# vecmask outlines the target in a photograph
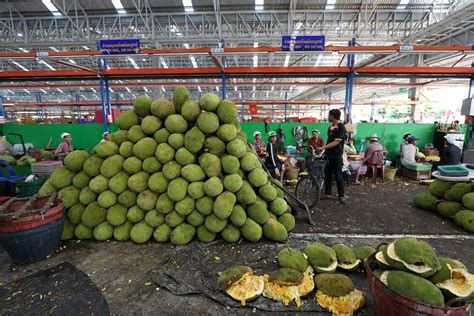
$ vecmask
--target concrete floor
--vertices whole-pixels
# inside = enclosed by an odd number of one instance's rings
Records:
[[[412,200],[414,193],[427,189],[412,182],[397,181],[374,186],[368,182],[361,186],[348,187],[349,205],[343,206],[334,201],[322,201],[313,211],[313,217],[317,223],[313,227],[308,225],[302,211],[298,210],[298,225],[291,237],[292,241],[320,240],[329,244],[339,243],[354,244],[366,243],[375,246],[381,242],[392,240],[400,235],[415,235],[427,239],[441,255],[460,259],[472,270],[474,270],[474,235],[460,229],[450,220],[428,212],[417,209],[412,206]],[[187,312],[195,314],[243,314],[255,312],[250,308],[229,308],[200,295],[176,296],[150,282],[149,271],[159,269],[160,262],[169,254],[175,252],[177,248],[170,245],[151,242],[143,245],[136,245],[132,243],[80,241],[75,240],[62,243],[56,255],[42,262],[24,266],[13,266],[6,252],[0,249],[0,288],[10,282],[67,261],[87,274],[102,292],[108,303],[111,314],[183,314]],[[371,314],[369,296],[369,307],[363,310],[361,314]],[[363,280],[363,276],[358,276],[357,287]],[[238,249],[241,245],[236,244],[231,246]],[[186,247],[197,247],[195,243]],[[271,244],[265,241],[263,245]]]

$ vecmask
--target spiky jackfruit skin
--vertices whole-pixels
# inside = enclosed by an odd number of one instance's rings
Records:
[[[76,237],[77,238],[81,240],[84,239],[91,239],[93,236],[93,229],[89,227],[88,227],[82,223],[79,223],[75,228],[74,233]]]
[[[236,242],[240,239],[241,235],[240,229],[231,224],[228,224],[224,230],[220,233],[222,238],[226,241],[231,243]]]
[[[281,267],[285,268],[289,268],[297,270],[304,273],[308,267],[308,262],[303,253],[296,249],[288,247],[282,249],[278,254],[278,262]]]
[[[211,137],[207,137],[204,143],[204,150],[210,153],[220,157],[221,156],[225,153],[225,144],[222,140],[215,136],[209,136]]]
[[[276,220],[270,218],[263,226],[263,235],[268,239],[274,241],[280,242],[284,241],[288,238],[288,234],[284,226]]]
[[[428,280],[410,273],[402,271],[387,271],[382,274],[381,279],[389,288],[395,292],[405,296],[418,302],[438,306],[444,306],[444,298],[441,290]]]
[[[133,226],[134,225],[130,222],[126,221],[126,222],[119,226],[116,226],[114,229],[114,239],[118,241],[125,241],[130,239],[130,232]]]
[[[127,135],[128,131],[126,130],[119,130],[110,134],[110,140],[117,144],[119,146],[124,142],[128,141],[127,140]]]
[[[141,139],[134,145],[133,150],[133,154],[138,158],[142,160],[148,158],[153,157],[155,153],[156,149],[158,145],[154,139],[149,137],[146,137]]]
[[[71,224],[78,225],[81,221],[82,212],[84,211],[85,207],[86,206],[80,203],[78,203],[73,206],[67,211],[67,218]]]
[[[187,131],[188,127],[188,122],[179,114],[172,114],[166,118],[164,124],[167,130],[171,133],[184,133]]]
[[[184,245],[190,243],[193,238],[196,232],[196,228],[191,225],[184,223],[183,223],[174,228],[170,236],[170,240],[172,244],[177,245]]]
[[[462,210],[455,215],[454,220],[455,218],[455,223],[470,232],[474,232],[474,211]]]
[[[221,172],[221,163],[219,157],[210,153],[203,153],[199,158],[199,164],[202,168],[208,177],[220,176]]]
[[[52,193],[56,192],[56,190],[51,181],[49,180],[50,179],[46,180],[44,184],[43,184],[38,192],[38,195],[41,196],[48,195]]]
[[[272,272],[269,276],[269,281],[277,284],[290,286],[293,285],[298,285],[302,283],[304,276],[302,272],[298,270],[290,268],[281,268],[277,270]]]
[[[98,204],[102,207],[104,208],[108,208],[116,204],[117,202],[117,195],[110,190],[103,191],[105,192],[100,193],[97,199]]]
[[[125,190],[125,191],[121,193],[118,197],[118,201],[122,206],[127,207],[131,207],[136,204],[137,196],[138,195],[134,192],[130,190]]]
[[[242,235],[245,239],[252,242],[256,242],[260,240],[262,236],[262,227],[257,223],[251,219],[247,217],[245,224],[242,226],[240,228]]]
[[[221,179],[215,176],[214,176],[205,181],[203,185],[203,189],[206,195],[207,196],[211,197],[215,197],[222,193],[223,191],[223,185]]]
[[[197,118],[201,112],[202,111],[200,107],[198,102],[193,100],[189,100],[185,102],[184,103],[181,108],[181,115],[189,122],[193,122],[197,120]]]
[[[225,270],[220,274],[218,279],[217,282],[217,289],[224,291],[233,283],[240,279],[245,273],[253,273],[253,271],[251,267],[245,266],[234,266]]]
[[[185,217],[173,210],[174,211],[172,211],[166,215],[165,220],[166,224],[170,227],[173,228],[184,222]]]
[[[108,189],[108,185],[109,179],[101,175],[99,175],[90,180],[89,187],[93,192],[99,194],[103,192]]]
[[[264,200],[270,202],[277,198],[277,192],[273,186],[271,184],[267,183],[259,188],[259,196]]]
[[[177,150],[175,154],[175,159],[180,165],[184,166],[195,163],[196,159],[195,155],[185,148],[181,148]]]
[[[445,202],[442,202],[437,205],[437,209],[439,214],[446,217],[453,218],[456,214],[458,212],[464,207],[461,203],[448,201],[443,201]]]
[[[72,223],[67,219],[66,219],[64,223],[63,231],[61,236],[61,240],[68,240],[73,238],[74,236],[74,232],[76,225]]]
[[[171,212],[173,210],[175,202],[168,198],[167,192],[159,195],[156,204],[156,209],[159,213],[163,214],[167,214]]]
[[[441,289],[445,297],[446,301],[460,298],[465,300],[471,303],[474,301],[474,274],[469,273],[466,269],[460,268],[455,268],[450,271],[450,278],[444,281],[437,283],[436,286]]]
[[[105,158],[118,154],[119,149],[118,145],[111,141],[105,141],[99,143],[94,147],[94,151],[98,157],[99,156],[101,158]],[[127,135],[128,136],[129,132]]]
[[[160,163],[164,164],[169,162],[173,160],[175,155],[175,151],[169,144],[165,143],[162,143],[157,146],[155,153],[155,157],[156,156]]]
[[[186,216],[186,222],[190,224],[195,227],[200,227],[204,222],[204,217],[199,211],[195,210],[194,209],[191,213]]]
[[[106,218],[109,223],[113,226],[119,226],[126,222],[127,220],[127,208],[124,207],[119,204],[116,204],[107,210],[107,214]]]
[[[355,289],[354,285],[352,281],[348,276],[340,274],[335,274],[323,273],[315,276],[315,282],[316,288],[326,295],[337,297],[344,296],[350,293]]]
[[[131,238],[133,242],[140,244],[147,242],[151,237],[153,233],[153,228],[148,225],[145,221],[142,221],[134,225],[130,232],[130,238]]]
[[[150,109],[152,101],[148,96],[138,96],[135,100],[133,104],[133,108],[136,114],[140,116],[141,117],[145,117],[150,113]]]
[[[158,160],[156,157],[147,157],[149,158],[145,158],[142,163],[142,168],[146,173],[151,174],[161,171],[162,167],[162,165]]]
[[[155,209],[158,196],[153,192],[149,190],[146,190],[139,193],[137,199],[137,204],[139,207],[145,211],[150,211],[154,209]]]
[[[190,182],[195,182],[204,180],[206,177],[206,173],[205,175],[204,171],[199,165],[195,164],[190,164],[185,166],[180,170],[180,171],[183,178]]]
[[[418,193],[415,195],[414,202],[415,206],[429,211],[437,211],[437,198],[433,195],[431,193],[425,192],[420,192],[422,193]]]
[[[142,192],[147,189],[148,184],[149,176],[147,173],[143,172],[139,172],[130,176],[127,182],[128,188],[132,191],[136,193],[138,193]]]
[[[115,123],[118,128],[122,130],[128,130],[133,126],[137,124],[139,119],[137,114],[132,110],[128,110],[123,112],[116,118]]]
[[[319,243],[311,243],[305,248],[304,252],[308,258],[309,261],[313,268],[319,273],[332,273],[336,270],[337,266],[337,257],[335,251],[331,248],[323,244]]]
[[[362,261],[366,259],[369,256],[376,251],[373,247],[366,245],[365,245],[354,246],[353,250],[358,259]]]
[[[249,217],[258,223],[258,224],[263,225],[268,221],[269,217],[269,213],[267,209],[265,204],[259,201],[255,202],[257,203],[252,204],[247,207],[247,216]]]
[[[474,192],[473,192],[465,194],[462,198],[462,202],[463,204],[467,209],[474,210]]]
[[[249,183],[254,187],[260,187],[266,184],[268,179],[268,175],[262,168],[258,167],[254,169],[253,169],[247,176]]]
[[[184,145],[184,134],[178,133],[174,133],[169,136],[167,141],[170,146],[177,150],[178,149],[183,147]]]
[[[122,171],[124,160],[123,156],[118,155],[114,155],[105,159],[100,168],[100,171],[103,176],[109,178],[113,177],[113,176],[121,171]]]
[[[170,135],[170,132],[165,128],[161,128],[153,134],[153,137],[157,143],[158,144],[166,143]]]
[[[244,225],[246,221],[247,217],[245,210],[239,205],[234,205],[233,211],[232,212],[229,218],[232,224],[238,227],[240,227]]]
[[[85,151],[81,150],[76,150],[67,154],[64,160],[64,165],[65,165],[67,169],[77,172],[82,170],[84,162],[89,158],[89,154]]]
[[[445,192],[444,197],[444,199],[448,201],[461,202],[464,195],[472,191],[472,187],[470,183],[455,183],[449,190]]]
[[[163,193],[167,191],[169,180],[164,176],[163,172],[158,172],[153,174],[149,177],[148,184],[147,184],[149,189],[154,192],[159,193]]]
[[[128,209],[127,214],[127,220],[131,222],[132,223],[137,223],[143,220],[145,215],[145,213],[141,208],[136,205]]]
[[[132,175],[141,171],[142,169],[142,161],[138,158],[134,156],[132,156],[124,160],[123,164],[123,168],[126,173],[130,175]]]
[[[232,213],[234,206],[236,202],[236,198],[234,194],[230,192],[226,191],[217,196],[215,200],[213,208],[213,212],[217,217],[221,219],[225,219],[229,217]]]
[[[233,101],[227,99],[221,101],[217,109],[217,114],[219,118],[219,120],[223,123],[228,124],[232,123],[235,119],[237,119],[238,114],[237,109]]]
[[[285,200],[282,198],[277,197],[272,201],[270,205],[270,209],[274,214],[279,216],[285,214],[287,210],[288,206]]]
[[[171,180],[181,175],[181,165],[174,161],[172,161],[163,165],[162,171],[164,176],[169,180]]]
[[[211,112],[216,110],[219,106],[220,102],[220,98],[216,95],[211,93],[208,93],[204,94],[200,97],[199,102],[200,107],[206,111],[207,111]]]
[[[93,228],[98,225],[107,220],[106,219],[107,210],[99,205],[97,202],[93,202],[87,206],[84,210],[81,216],[81,222],[86,226],[90,228]]]
[[[169,198],[173,201],[178,202],[185,198],[187,194],[188,182],[183,178],[179,177],[170,181],[168,185],[167,192]]]
[[[108,186],[111,191],[117,194],[120,194],[125,191],[128,187],[127,182],[128,184],[128,179],[129,177],[126,172],[122,171],[113,176],[109,181]]]
[[[213,211],[214,199],[210,197],[206,196],[204,196],[196,201],[196,209],[203,215],[208,215],[212,213]]]
[[[51,175],[49,180],[56,190],[59,190],[66,187],[71,185],[75,174],[74,172],[69,170],[66,167],[62,166],[55,169],[54,170]]]
[[[443,198],[445,193],[450,189],[451,185],[449,182],[442,180],[437,179],[429,185],[429,192],[434,196],[438,198]]]
[[[205,219],[205,225],[208,230],[215,233],[218,233],[224,230],[227,225],[228,221],[228,219],[227,218],[223,219],[218,218],[215,214],[209,214]]]
[[[236,138],[228,142],[226,146],[227,153],[234,156],[238,158],[242,158],[245,154],[247,151],[247,146],[245,142],[241,139],[237,137]]]
[[[195,126],[185,133],[185,140],[184,144],[186,149],[190,152],[192,153],[196,153],[200,151],[204,145],[205,137],[204,133],[197,127]]]
[[[72,184],[76,187],[80,189],[84,188],[84,187],[88,186],[89,183],[91,179],[91,177],[87,175],[84,171],[81,171],[75,175],[72,181]]]
[[[188,185],[188,195],[194,199],[196,200],[201,198],[205,195],[203,187],[204,182],[200,181],[197,182],[193,182]]]
[[[150,108],[151,113],[161,119],[165,119],[170,115],[176,113],[176,111],[175,107],[171,101],[163,98],[159,98],[161,99],[154,100],[151,105]]]
[[[277,220],[284,226],[287,231],[287,232],[291,232],[295,227],[295,217],[292,215],[288,213],[287,213],[280,216],[279,216]]]
[[[441,265],[441,269],[439,270],[432,276],[428,279],[434,284],[435,284],[448,280],[451,276],[451,270],[454,269],[462,269],[467,270],[466,266],[464,264],[457,260],[449,258],[444,257],[440,257],[439,260]]]
[[[133,154],[133,149],[134,143],[133,143],[129,141],[125,141],[120,145],[119,152],[120,155],[125,158],[131,157]]]
[[[239,170],[240,166],[239,159],[236,157],[231,155],[228,155],[221,157],[221,161],[222,167],[225,173],[228,174],[236,174]]]
[[[179,86],[178,88],[177,86],[173,92],[173,103],[177,112],[180,112],[184,103],[189,100],[189,92],[187,88],[183,86]]]
[[[200,241],[208,243],[214,241],[216,238],[216,233],[210,231],[204,226],[206,225],[201,225],[201,226],[197,228],[197,236]]]
[[[359,261],[359,260],[356,255],[352,248],[342,244],[338,244],[336,245],[331,248],[335,251],[338,263],[338,266],[344,269],[349,270],[353,270],[357,268]]]
[[[158,118],[157,117],[152,115],[148,115],[142,120],[141,127],[143,132],[148,135],[152,135],[158,130],[162,127],[162,121]]]
[[[78,203],[79,201],[80,190],[74,186],[71,185],[62,189],[58,191],[58,197],[62,199],[64,204],[64,208],[69,208]]]
[[[94,228],[93,233],[94,238],[98,241],[105,241],[110,239],[113,237],[114,227],[107,222],[103,222]]]
[[[172,230],[166,223],[164,223],[157,227],[153,234],[153,238],[158,242],[165,242],[169,241],[169,240]]]
[[[237,135],[237,131],[236,127],[232,124],[224,124],[220,125],[216,133],[216,134],[222,141],[227,142],[228,142],[234,139]]]
[[[86,187],[82,189],[79,196],[79,202],[85,205],[87,205],[95,201],[97,197],[97,194],[88,187]]]
[[[190,215],[188,214],[192,213],[195,208],[195,200],[189,196],[186,196],[184,199],[176,203],[175,204],[175,211],[179,213],[180,215],[185,216]]]
[[[257,197],[252,187],[248,182],[244,181],[244,182],[241,188],[237,191],[236,196],[239,203],[239,204],[243,205],[247,205],[255,203],[257,201]]]

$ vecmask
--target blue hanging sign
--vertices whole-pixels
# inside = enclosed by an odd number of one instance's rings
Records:
[[[285,51],[323,51],[325,47],[325,36],[306,36],[282,36],[282,50]]]
[[[103,56],[104,55],[129,54],[140,54],[140,39],[113,39],[111,40],[100,40],[97,44],[97,48]]]

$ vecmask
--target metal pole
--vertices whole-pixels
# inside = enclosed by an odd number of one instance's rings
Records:
[[[226,76],[224,71],[221,72],[222,90],[222,100],[226,99]],[[225,46],[225,42],[224,39],[221,39],[221,47],[223,50]],[[224,66],[225,68],[225,59],[224,54],[221,58],[222,63]]]
[[[78,113],[78,118],[81,119],[82,119],[82,116],[80,108],[81,108],[78,104],[76,108]],[[81,102],[80,101],[80,97],[77,93],[75,96],[75,98],[77,103]]]
[[[287,114],[288,104],[289,103],[285,102],[284,115],[284,122],[287,122]],[[288,101],[288,92],[285,92],[285,101]]]
[[[103,59],[98,58],[99,68],[99,72],[100,90],[101,104],[102,112],[103,126],[104,132],[108,131],[107,117],[106,112],[106,103],[104,89],[104,78],[102,75],[103,63]]]
[[[112,115],[111,106],[110,92],[109,83],[109,78],[107,77],[104,78],[105,84],[106,99],[107,111],[107,115]],[[104,68],[107,69],[107,62],[108,61],[104,60]]]
[[[354,77],[355,77],[354,73],[352,69],[354,65],[354,54],[348,54],[347,57],[347,65],[351,70],[346,79],[346,88],[345,101],[344,112],[347,124],[352,122],[351,114],[352,110],[352,103],[353,85]],[[355,38],[351,38],[353,39],[347,44],[350,46],[355,46]]]

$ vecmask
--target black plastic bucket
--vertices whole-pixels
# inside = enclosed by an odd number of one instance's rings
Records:
[[[16,232],[0,233],[0,243],[7,252],[15,264],[25,264],[37,262],[45,259],[54,253],[58,247],[63,230],[65,219],[63,217],[58,220],[49,224],[33,229],[24,231]]]

